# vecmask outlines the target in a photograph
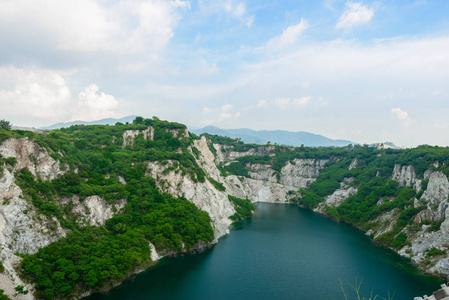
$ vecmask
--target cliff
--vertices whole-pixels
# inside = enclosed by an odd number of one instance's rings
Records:
[[[75,298],[115,286],[131,274],[142,270],[164,255],[203,250],[226,233],[238,208],[229,196],[253,202],[295,203],[362,229],[376,241],[410,258],[424,271],[442,277],[449,276],[447,241],[449,237],[449,185],[445,160],[449,149],[423,162],[423,152],[440,153],[441,149],[390,150],[358,147],[313,149],[305,147],[293,148],[269,145],[265,146],[246,145],[236,141],[199,138],[192,138],[182,125],[157,120],[144,120],[148,123],[103,127],[73,127],[46,135],[34,135],[26,138],[14,136],[4,140],[0,145],[0,255],[4,270],[0,275],[1,288],[8,296],[32,299],[47,292],[36,285],[35,270],[21,260],[31,261],[53,242],[74,238],[73,234],[89,234],[90,230],[102,238],[113,239],[126,235],[133,236],[142,251],[133,255],[134,264],[123,269],[121,277],[100,281],[100,275],[92,281],[73,279],[78,286],[72,285],[69,296]],[[22,284],[30,292],[26,295],[16,295],[14,288]],[[72,275],[84,271],[74,266]],[[416,157],[416,166],[410,162],[410,156]],[[198,210],[193,209],[186,203],[193,203]],[[54,287],[52,293],[63,293]],[[136,245],[128,244],[130,250]],[[82,228],[89,228],[85,233]]]

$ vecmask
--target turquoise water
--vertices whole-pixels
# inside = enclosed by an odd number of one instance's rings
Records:
[[[350,285],[362,281],[361,293],[367,298],[371,292],[386,298],[395,292],[394,300],[410,299],[430,293],[439,288],[440,280],[418,274],[416,269],[410,267],[407,261],[391,251],[374,246],[369,238],[360,231],[346,224],[336,223],[320,215],[293,205],[258,203],[253,218],[235,223],[230,235],[223,238],[211,249],[201,254],[164,259],[156,266],[136,276],[108,294],[90,296],[88,300],[136,299],[309,299],[344,299],[339,280],[347,291],[351,290]],[[356,299],[353,292],[350,299]]]

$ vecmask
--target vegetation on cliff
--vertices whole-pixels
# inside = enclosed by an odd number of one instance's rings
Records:
[[[244,147],[240,141],[218,137],[210,137],[217,142],[225,142],[227,147],[224,151],[235,151],[240,152],[254,149],[250,155],[237,158],[220,166],[223,175],[233,174],[239,176],[249,177],[249,166],[255,164],[263,164],[271,166],[279,180],[282,168],[288,162],[294,164],[294,159],[325,159],[329,160],[325,167],[320,172],[315,181],[306,188],[299,191],[290,201],[307,208],[314,209],[324,201],[326,197],[332,194],[343,185],[356,187],[359,191],[337,207],[325,207],[325,213],[334,219],[349,223],[364,230],[375,229],[378,225],[374,220],[381,215],[391,211],[394,215],[394,225],[392,229],[376,238],[376,242],[394,248],[399,249],[408,244],[408,233],[416,231],[413,222],[417,214],[426,208],[426,200],[420,198],[427,186],[428,180],[424,180],[424,172],[428,170],[439,171],[449,176],[449,148],[425,145],[410,149],[380,149],[373,147],[354,145],[340,148],[332,147],[313,148],[309,147],[300,147],[294,148],[282,146],[273,147],[252,145]],[[392,180],[392,174],[396,164],[401,165],[412,165],[417,176],[422,179],[422,185],[418,189],[399,185],[397,181]],[[442,221],[423,220],[431,225],[430,230],[438,230]],[[352,162],[357,162],[355,166],[350,167]],[[419,200],[415,206],[415,198]]]
[[[49,220],[56,220],[68,232],[67,236],[30,255],[23,255],[22,272],[26,279],[36,284],[37,296],[46,299],[71,297],[87,290],[96,291],[112,286],[133,272],[152,264],[149,240],[163,253],[192,250],[199,241],[211,242],[214,237],[210,216],[182,197],[176,197],[160,192],[154,179],[148,176],[147,163],[152,160],[167,165],[166,173],[175,169],[196,182],[210,181],[218,191],[226,192],[225,185],[208,176],[197,162],[200,156],[199,150],[192,146],[196,135],[188,135],[184,125],[155,119],[137,118],[132,124],[100,125],[89,126],[77,125],[39,134],[27,131],[0,129],[0,142],[12,137],[32,139],[47,150],[54,159],[59,160],[65,173],[50,181],[35,177],[26,167],[15,174],[16,182],[21,188],[27,201]],[[375,219],[388,212],[392,213],[394,225],[375,240],[379,243],[398,249],[409,243],[409,234],[416,230],[414,220],[417,214],[427,207],[426,200],[421,197],[429,182],[422,177],[427,169],[438,170],[449,176],[449,148],[423,146],[406,150],[384,149],[357,145],[340,148],[328,147],[324,148],[246,145],[238,140],[207,135],[210,140],[209,147],[214,154],[219,155],[212,143],[220,143],[224,155],[228,151],[247,152],[252,155],[242,156],[218,166],[224,176],[229,174],[250,177],[249,166],[253,164],[269,165],[279,180],[282,169],[288,162],[295,165],[295,159],[327,159],[327,163],[313,183],[296,193],[290,192],[290,201],[311,209],[317,208],[342,185],[355,187],[358,191],[337,207],[324,206],[325,212],[336,220],[347,222],[365,230],[375,229],[378,225]],[[74,200],[83,202],[87,197],[96,195],[104,198],[107,203],[114,204],[125,198],[127,204],[101,227],[87,226],[86,220],[73,211]],[[396,165],[412,165],[418,177],[423,179],[420,187],[414,188],[400,185],[390,177]],[[236,220],[250,216],[254,208],[250,201],[228,195],[237,213],[230,218]],[[16,163],[14,158],[0,158],[0,168],[12,168]],[[428,231],[440,230],[441,220],[425,220],[421,223],[430,225]],[[444,250],[429,250],[428,257],[442,255]],[[56,230],[56,223],[50,229]]]
[[[134,124],[118,124],[114,126],[72,126],[41,135],[19,131],[8,131],[8,137],[29,137],[48,150],[51,156],[66,166],[66,173],[51,181],[35,178],[27,168],[19,170],[16,175],[16,183],[21,187],[25,197],[48,219],[56,218],[64,229],[70,232],[67,236],[51,244],[32,255],[23,255],[22,270],[27,279],[36,284],[37,296],[44,299],[67,298],[86,290],[98,290],[115,284],[134,271],[151,264],[149,241],[161,252],[191,250],[199,240],[210,242],[214,237],[210,216],[185,199],[162,193],[157,189],[155,180],[147,176],[147,161],[177,160],[183,173],[196,181],[205,181],[205,174],[187,149],[192,143],[192,139],[184,135],[185,125],[152,119],[135,118]],[[115,203],[120,199],[127,199],[125,207],[101,227],[86,226],[76,213],[72,212],[72,198],[77,197],[81,201],[92,195],[103,197],[109,203]],[[124,143],[123,135],[126,130],[138,131],[132,143]],[[143,133],[151,125],[154,129],[154,140],[144,137]]]

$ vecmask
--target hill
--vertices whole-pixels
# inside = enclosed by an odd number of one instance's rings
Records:
[[[0,130],[0,222],[3,227],[0,243],[0,289],[12,297],[16,292],[15,287],[24,286],[31,298],[54,299],[79,298],[83,295],[111,289],[133,274],[154,265],[161,256],[202,251],[228,232],[232,221],[250,216],[255,202],[294,203],[359,228],[374,238],[374,242],[392,249],[409,258],[424,271],[445,278],[449,277],[447,241],[449,234],[449,180],[449,148],[423,145],[412,149],[390,149],[357,145],[341,147],[295,147],[247,144],[232,138],[209,135],[197,136],[189,133],[185,125],[161,120],[137,117],[131,124],[74,126],[41,133],[22,130]]]
[[[208,126],[203,128],[191,130],[195,134],[199,135],[203,133],[207,133],[213,135],[225,136],[233,138],[240,138],[244,143],[265,144],[269,142],[272,144],[295,146],[300,146],[302,145],[314,147],[327,147],[332,146],[337,147],[346,146],[349,144],[355,144],[354,142],[347,140],[334,140],[321,135],[309,133],[304,131],[294,132],[279,130],[264,130],[258,131],[244,128],[242,129],[223,129],[213,126]]]
[[[132,122],[136,117],[136,115],[131,115],[119,119],[109,118],[98,120],[87,122],[89,121],[83,121],[79,120],[71,122],[63,122],[44,127],[42,127],[38,128],[42,130],[47,129],[56,129],[65,128],[69,127],[73,125],[114,125],[118,122],[125,124],[128,122],[128,123],[132,123]]]

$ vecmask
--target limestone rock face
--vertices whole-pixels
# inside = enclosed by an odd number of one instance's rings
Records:
[[[227,176],[226,179],[226,191],[231,195],[239,198],[248,199],[254,202],[288,203],[289,199],[289,191],[298,191],[298,188],[284,185],[276,183],[246,178],[239,179],[237,176]]]
[[[259,180],[270,182],[277,182],[277,180],[275,176],[275,172],[271,167],[271,165],[261,164],[253,164],[247,166],[249,175],[254,179]]]
[[[449,239],[449,205],[448,201],[449,191],[449,182],[447,178],[443,173],[439,172],[426,171],[425,175],[429,180],[427,187],[422,196],[421,201],[424,199],[428,202],[427,208],[419,213],[414,221],[419,224],[426,219],[432,221],[443,221],[439,230],[435,231],[429,231],[430,225],[421,225],[421,230],[409,235],[411,246],[406,246],[399,251],[399,254],[409,257],[415,262],[419,264],[428,259],[431,263],[421,267],[427,272],[435,274],[449,275],[449,258],[448,254],[444,255],[430,257],[426,257],[426,251],[432,248],[436,248],[442,250],[447,250],[447,246]],[[423,202],[418,202],[421,206]]]
[[[438,205],[442,202],[447,202],[449,194],[449,182],[447,178],[443,173],[439,172],[434,172],[429,175],[429,180],[426,191],[425,190],[421,198],[423,198],[429,201],[433,204]]]
[[[95,195],[87,197],[84,201],[80,202],[78,197],[76,196],[72,198],[73,205],[72,212],[80,216],[82,220],[84,220],[87,225],[95,226],[99,226],[104,225],[106,220],[112,217],[124,207],[126,203],[126,199],[121,199],[116,202],[118,203],[110,204],[107,203],[104,198]]]
[[[262,156],[271,154],[270,152],[276,148],[273,146],[259,146],[251,149],[247,151],[243,152],[232,151],[232,146],[221,145],[217,144],[213,144],[213,146],[217,151],[217,155],[216,159],[218,163],[226,161],[231,161],[243,156],[256,155]]]
[[[59,175],[63,174],[59,161],[54,160],[45,149],[40,147],[35,143],[27,138],[15,139],[17,138],[10,138],[2,143],[0,146],[0,155],[4,157],[4,158],[15,157],[17,162],[14,168],[14,172],[27,167],[34,176],[37,176],[45,180],[51,180],[55,178]]]
[[[166,132],[168,132],[172,133],[173,137],[176,138],[187,138],[189,137],[189,133],[187,129],[183,130],[180,134],[180,131],[177,129],[166,129]]]
[[[326,206],[331,207],[337,207],[344,202],[351,196],[356,194],[358,192],[357,188],[352,187],[347,184],[353,180],[353,178],[350,179],[348,179],[345,181],[340,183],[340,189],[338,189],[331,195],[325,197],[325,201],[319,204],[319,205],[313,210],[318,212],[325,213],[326,209]]]
[[[354,159],[351,163],[349,167],[347,168],[350,170],[351,170],[357,167],[358,163],[358,160],[356,159]]]
[[[214,185],[207,180],[204,182],[194,182],[190,176],[183,176],[181,172],[171,171],[165,174],[162,173],[168,166],[172,166],[173,161],[169,161],[167,165],[162,165],[157,162],[149,162],[148,164],[149,176],[155,178],[158,184],[159,188],[165,192],[172,194],[179,197],[183,196],[188,200],[195,204],[199,208],[209,213],[213,223],[215,231],[215,239],[218,240],[218,238],[226,234],[231,221],[229,219],[235,212],[235,210],[228,198],[227,193],[217,190]]]
[[[305,188],[315,181],[321,169],[323,169],[328,160],[302,159],[293,159],[293,165],[290,161],[281,169],[280,178],[280,183],[290,186]]]
[[[215,163],[215,158],[214,154],[210,151],[207,139],[203,135],[200,140],[194,140],[194,146],[198,149],[200,153],[200,157],[196,159],[197,163],[204,169],[207,174],[215,180],[221,182],[221,177],[220,172],[217,167]],[[217,154],[221,152],[219,150]]]
[[[400,186],[413,187],[417,191],[421,190],[421,180],[418,179],[413,166],[410,165],[406,166],[402,166],[398,164],[395,164],[392,176],[392,180],[393,180],[397,181]]]
[[[146,129],[141,131],[139,130],[126,130],[123,134],[123,143],[122,148],[125,148],[128,144],[132,147],[134,143],[134,139],[140,134],[143,134],[144,138],[144,140],[154,140],[154,129],[151,125]]]
[[[13,253],[22,253],[31,254],[64,236],[66,232],[62,229],[56,218],[50,219],[36,212],[34,206],[25,199],[20,188],[15,183],[14,172],[26,167],[34,176],[49,180],[53,179],[64,172],[60,169],[60,163],[52,158],[48,153],[46,149],[42,148],[27,138],[17,139],[11,139],[4,141],[0,146],[0,153],[4,158],[16,157],[16,163],[11,171],[7,167],[3,169],[0,179],[0,256],[6,271],[0,276],[1,288],[5,290],[5,294],[13,296],[15,292],[14,288],[18,285],[24,285],[26,289],[32,291],[21,299],[33,299],[33,286],[24,283],[19,277],[17,272],[21,259]]]
[[[395,224],[399,216],[398,213],[397,215],[398,209],[396,208],[394,209],[383,214],[382,214],[372,221],[379,223],[379,227],[374,230],[371,229],[366,232],[366,235],[373,236],[373,238],[375,238],[383,234],[392,230],[393,230]]]
[[[183,174],[182,170],[174,168],[176,161],[160,162],[148,162],[148,175],[156,179],[157,185],[162,191],[185,198],[210,215],[215,235],[214,243],[222,236],[229,233],[230,218],[235,212],[234,204],[228,199],[228,195],[256,202],[271,202],[288,203],[298,189],[309,187],[315,180],[328,161],[316,159],[297,159],[287,162],[278,173],[269,164],[250,164],[246,166],[251,178],[232,175],[223,177],[217,167],[218,163],[229,163],[240,157],[248,155],[273,155],[274,146],[257,146],[245,152],[233,151],[231,146],[212,144],[204,137],[194,141],[189,150],[206,174],[206,182],[197,182],[191,178],[190,174]],[[51,180],[63,174],[65,168],[45,150],[27,138],[6,140],[0,146],[0,154],[4,157],[16,157],[17,163],[13,166],[4,166],[0,178],[0,258],[5,267],[5,272],[0,275],[0,286],[8,295],[13,296],[16,285],[23,285],[31,292],[22,299],[33,299],[33,287],[22,282],[17,273],[21,259],[13,253],[32,253],[67,234],[56,219],[49,219],[38,213],[15,182],[14,172],[27,167],[32,174],[45,180]],[[426,267],[421,266],[425,271],[449,275],[449,254],[428,258],[425,252],[434,247],[446,251],[449,238],[449,180],[443,173],[429,170],[425,172],[424,179],[429,179],[427,187],[420,198],[414,200],[413,207],[427,206],[414,218],[421,230],[406,233],[411,244],[399,250],[399,254],[410,257],[418,264],[430,258],[431,263]],[[100,196],[90,196],[80,202],[78,195],[65,199],[59,199],[63,206],[71,202],[73,212],[79,216],[81,224],[97,226],[103,225],[107,219],[111,218],[125,206],[126,200],[122,199],[113,204],[109,204]],[[314,210],[324,214],[327,207],[337,207],[359,191],[351,185],[351,178],[346,178],[332,195],[326,196],[324,201]],[[391,178],[403,186],[415,188],[417,192],[421,189],[421,182],[412,166],[395,165]],[[376,227],[366,233],[375,237],[393,230],[400,212],[397,208],[381,214],[371,221]],[[127,130],[123,135],[123,147],[133,146],[135,137],[142,133],[145,140],[154,140],[154,127],[149,127],[144,130]],[[442,221],[441,228],[436,231],[428,231],[429,225],[422,225],[423,220]],[[188,138],[188,131],[169,130],[176,138]],[[158,253],[150,242],[152,260],[158,260],[164,253]],[[225,191],[219,191],[212,183],[214,179],[225,187]],[[348,169],[356,168],[358,163],[355,158]],[[201,244],[196,248],[200,251],[209,245]],[[119,177],[121,184],[127,184],[123,177]],[[214,147],[216,155],[210,150],[210,146]],[[378,205],[382,204],[383,198],[378,200]]]

